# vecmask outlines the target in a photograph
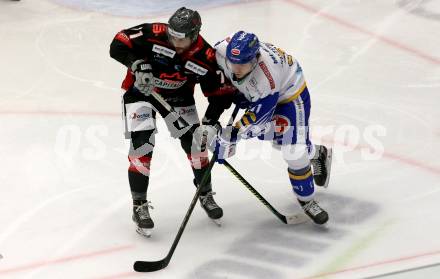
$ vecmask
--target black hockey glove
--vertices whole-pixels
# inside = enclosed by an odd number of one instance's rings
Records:
[[[147,63],[145,60],[139,59],[141,60],[137,60],[131,65],[131,69],[135,76],[135,80],[134,85],[140,92],[147,96],[148,96],[153,92],[154,86],[154,77],[153,77],[151,64]]]

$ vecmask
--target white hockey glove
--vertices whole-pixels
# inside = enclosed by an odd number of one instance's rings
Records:
[[[236,128],[228,126],[220,130],[215,139],[215,149],[214,151],[217,155],[217,162],[221,164],[224,162],[224,159],[231,157],[236,154],[236,147],[238,134],[238,130]]]
[[[134,85],[138,90],[146,96],[148,96],[153,92],[154,86],[154,77],[153,77],[151,64],[147,63],[145,60],[139,59],[141,60],[137,60],[132,64],[131,69],[135,76],[135,80]]]
[[[215,138],[218,133],[221,129],[221,126],[218,121],[212,122],[211,122],[204,119],[203,118],[202,125],[197,128],[194,132],[193,137],[193,143],[198,149],[203,151],[206,147],[210,148],[213,152],[214,148],[211,149],[210,146],[215,146],[214,143]]]

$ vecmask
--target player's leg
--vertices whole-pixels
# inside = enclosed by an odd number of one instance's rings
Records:
[[[327,188],[328,186],[330,175],[332,159],[332,148],[321,145],[314,145],[310,143],[310,153],[309,153],[311,161],[312,168],[314,181],[316,185]],[[299,97],[310,107],[311,101],[307,86]],[[310,108],[307,113],[310,114]]]
[[[320,224],[327,222],[328,218],[327,212],[321,208],[314,199],[314,182],[311,168],[310,155],[313,151],[313,146],[310,141],[309,136],[309,132],[310,100],[306,90],[295,100],[286,104],[282,104],[277,107],[274,114],[274,118],[277,122],[275,128],[274,144],[280,146],[284,159],[288,165],[288,174],[294,192],[298,200],[305,212],[315,223]]]
[[[193,182],[196,187],[200,184],[209,163],[208,153],[207,149],[203,150],[199,147],[193,145],[193,133],[200,124],[194,100],[190,94],[189,97],[182,101],[177,103],[170,103],[179,114],[182,117],[190,124],[192,125],[191,129],[184,130],[183,135],[179,135],[181,146],[187,156],[191,166],[194,176]],[[208,182],[201,191],[200,200],[201,205],[211,219],[220,219],[223,215],[223,211],[214,200],[213,195],[216,193],[212,191],[211,177],[209,173]],[[183,127],[175,127],[175,125],[166,120],[168,128],[172,135],[176,129],[178,130]]]
[[[189,131],[180,138],[181,147],[185,152],[190,163],[194,176],[193,182],[196,187],[199,186],[205,173],[209,163],[208,153],[206,148],[204,151],[200,150],[194,150],[194,146],[192,149],[193,133],[195,129],[191,129],[191,131]],[[210,173],[207,182],[203,187],[201,191],[200,198],[200,203],[208,215],[212,219],[220,219],[223,215],[223,211],[221,207],[220,208],[212,196],[216,194],[212,190],[211,176]],[[196,128],[197,124],[193,127]]]
[[[155,125],[155,113],[152,109],[150,104],[146,102],[144,97],[135,91],[129,91],[123,96],[126,133],[130,140],[130,148],[128,158],[129,162],[128,177],[133,203],[133,211],[132,220],[136,223],[138,233],[148,236],[150,235],[150,230],[154,227],[154,223],[148,210],[152,207],[147,199],[147,192],[149,183],[150,165],[153,153],[154,143],[154,136],[156,132]]]

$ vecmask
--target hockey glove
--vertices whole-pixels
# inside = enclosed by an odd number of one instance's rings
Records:
[[[241,109],[247,109],[251,106],[251,102],[245,98],[244,94],[243,94],[239,92],[235,92],[233,95],[233,97],[232,102]]]
[[[236,150],[237,137],[238,133],[238,129],[233,127],[228,126],[219,131],[219,132],[216,137],[215,144],[215,149],[214,151],[217,155],[217,162],[221,164],[225,163],[224,162],[224,159],[231,157],[235,154]]]
[[[193,135],[193,143],[198,150],[204,151],[207,147],[212,151],[214,151],[214,148],[211,149],[210,146],[214,146],[216,145],[212,142],[214,141],[216,136],[221,129],[221,124],[217,121],[211,121],[204,118],[202,121],[202,125],[198,127],[195,131]]]
[[[153,77],[151,64],[148,64],[145,60],[139,59],[141,60],[137,60],[132,64],[131,69],[135,76],[135,80],[134,85],[138,90],[146,96],[148,96],[153,92],[154,86],[154,77]]]

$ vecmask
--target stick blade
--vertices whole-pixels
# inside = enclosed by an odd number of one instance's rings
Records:
[[[168,266],[169,261],[168,261],[165,259],[157,261],[136,261],[133,266],[133,269],[138,272],[152,272],[157,271],[163,269]]]
[[[286,217],[287,224],[291,225],[295,225],[304,223],[310,220],[310,219],[307,215],[302,213],[298,213],[298,214],[291,215]]]

